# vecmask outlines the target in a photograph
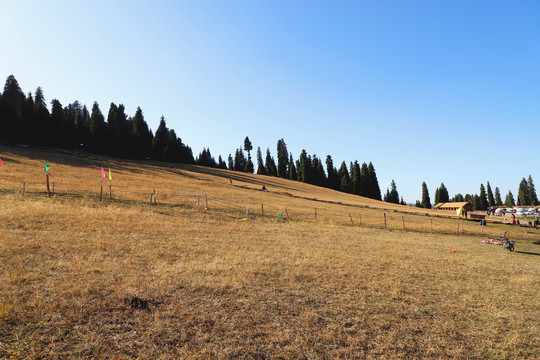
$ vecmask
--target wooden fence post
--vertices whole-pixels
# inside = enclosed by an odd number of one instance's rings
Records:
[[[352,217],[350,213],[349,214],[350,220],[352,225],[354,225]]]
[[[51,196],[49,182],[49,174],[46,174],[47,189],[47,193],[49,197]]]
[[[103,187],[101,184],[100,189],[99,201],[101,202],[102,201],[102,197]]]
[[[261,210],[263,216],[264,214],[264,205],[262,201],[261,203]]]
[[[154,203],[153,202],[153,193],[150,193],[150,204]]]
[[[206,205],[205,209],[208,210],[208,201],[207,194],[205,194],[205,201]]]
[[[109,185],[109,199],[112,200],[112,185]]]
[[[286,212],[287,219],[289,219],[289,215],[286,208],[284,208],[285,214]]]
[[[385,230],[388,230],[387,225],[386,213],[383,213],[384,217],[384,224]]]
[[[25,182],[23,182],[22,195],[25,195]]]

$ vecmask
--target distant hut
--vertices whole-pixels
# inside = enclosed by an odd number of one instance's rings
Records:
[[[473,211],[474,210],[474,206],[469,202],[447,202],[445,203],[439,203],[434,206],[435,211],[436,210],[449,211],[454,211],[459,216],[460,216],[465,212]]]

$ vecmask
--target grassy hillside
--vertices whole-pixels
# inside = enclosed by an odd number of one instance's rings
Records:
[[[435,218],[432,233],[430,217],[374,209],[388,204],[286,180],[190,166],[171,167],[166,164],[136,163],[103,158],[79,158],[52,151],[46,152],[1,146],[0,157],[4,163],[0,168],[0,333],[0,358],[121,358],[446,358],[519,359],[540,357],[539,325],[540,247],[534,231],[491,224],[483,231],[496,234],[510,228],[519,241],[513,254],[498,246],[479,243],[481,227],[451,219]],[[100,167],[112,168],[113,201],[108,201],[108,179],[104,184],[107,194],[99,203]],[[55,182],[56,196],[44,197],[43,158],[51,165],[51,181]],[[383,213],[392,222],[391,231],[382,230]],[[288,213],[288,220],[275,220],[285,207]],[[157,204],[148,203],[155,187]],[[26,195],[21,196],[22,182],[26,182]],[[458,224],[466,230],[456,236]],[[413,209],[393,205],[393,210]],[[205,211],[205,193],[210,204]],[[202,204],[197,208],[197,194]]]

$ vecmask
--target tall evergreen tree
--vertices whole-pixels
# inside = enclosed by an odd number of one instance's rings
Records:
[[[288,167],[288,178],[291,180],[297,180],[297,172],[293,159],[292,154],[290,154],[289,162]]]
[[[338,173],[340,180],[340,191],[349,193],[352,192],[352,184],[348,169],[347,168],[345,161],[343,161],[339,170]]]
[[[287,170],[287,166],[289,158],[287,149],[286,144],[283,139],[278,140],[277,145],[277,158],[278,162],[277,167],[277,175],[282,178],[287,178],[288,176]]]
[[[399,204],[399,196],[396,185],[394,180],[392,180],[390,188],[390,190],[387,189],[387,191],[384,198],[384,201],[392,203]]]
[[[351,163],[350,169],[350,173],[352,186],[352,193],[358,195],[360,194],[361,182],[361,170],[358,161],[353,162],[355,163]]]
[[[258,164],[257,170],[257,174],[264,175],[266,175],[266,171],[262,157],[262,155],[260,147],[258,147],[257,150],[257,166]]]
[[[106,135],[106,126],[104,117],[101,111],[97,102],[94,102],[90,119],[90,145],[91,150],[96,151],[100,153],[104,153],[106,143],[105,139]]]
[[[303,149],[300,155],[298,168],[297,169],[298,177],[298,181],[307,183],[311,183],[311,159],[309,155],[308,157],[306,150]]]
[[[153,138],[153,135],[146,122],[144,119],[143,113],[140,107],[138,107],[134,116],[131,123],[132,125],[132,149],[131,154],[136,158],[142,159],[146,159],[150,156]]]
[[[34,98],[34,115],[35,127],[38,134],[35,141],[39,144],[47,145],[51,145],[51,130],[49,124],[50,119],[50,115],[48,110],[42,88],[38,87],[36,90]]]
[[[28,129],[22,129],[23,117],[23,112],[26,98],[23,92],[14,76],[10,75],[6,80],[2,96],[0,116],[0,140],[20,142],[24,137],[23,132],[28,131]]]
[[[447,189],[444,184],[445,183],[441,183],[441,185],[439,188],[439,202],[440,202],[444,203],[449,202],[449,194]]]
[[[519,206],[525,206],[530,205],[529,190],[527,182],[524,177],[520,183],[518,191],[517,204]]]
[[[501,206],[503,205],[499,188],[497,186],[495,189],[495,205],[497,206]]]
[[[336,168],[334,167],[332,157],[329,155],[327,155],[326,160],[326,165],[327,179],[328,187],[335,190],[339,190],[341,186],[341,181]]]
[[[153,138],[152,145],[152,150],[154,159],[162,162],[165,158],[165,154],[169,140],[169,129],[167,128],[165,119],[162,114],[158,128],[155,133]]]
[[[65,133],[66,127],[66,122],[64,114],[64,110],[61,104],[57,99],[53,99],[51,103],[51,112],[49,124],[49,131],[51,144],[56,145],[65,145],[66,138],[68,134]]]
[[[537,195],[533,181],[531,175],[529,175],[527,182],[528,191],[529,203],[529,204],[533,206],[537,206],[539,203]]]
[[[423,182],[422,185],[422,196],[421,207],[424,208],[431,209],[431,203],[427,186],[425,182]]]
[[[359,194],[360,196],[369,197],[371,198],[370,191],[371,191],[370,187],[370,173],[369,166],[364,162],[361,167],[360,173],[359,184]]]
[[[251,158],[250,152],[253,148],[252,144],[247,136],[246,137],[244,141],[244,150],[247,151],[248,155],[248,157],[245,166],[244,171],[248,173],[253,173],[254,171],[254,166],[252,161]]]
[[[505,200],[505,204],[504,205],[508,207],[514,207],[516,205],[515,202],[513,195],[511,191],[510,190],[506,196]]]
[[[486,210],[488,206],[488,202],[486,193],[485,188],[483,184],[481,184],[480,187],[480,193],[478,196],[478,202],[476,208],[478,210]]]
[[[495,204],[495,199],[493,194],[492,191],[489,181],[487,183],[487,195],[488,203],[489,207],[493,207],[497,204]]]
[[[277,176],[277,170],[276,166],[275,161],[271,155],[270,152],[269,148],[267,148],[266,155],[266,159],[265,164],[266,174],[272,176]]]
[[[244,172],[246,169],[247,160],[243,152],[242,147],[241,147],[236,150],[234,160],[234,170],[236,171],[240,171]]]
[[[234,171],[234,163],[233,158],[231,154],[229,154],[228,159],[228,169],[232,171],[233,169]]]
[[[368,182],[369,193],[369,197],[376,200],[382,200],[381,193],[378,181],[374,167],[371,162],[370,162],[368,166],[369,173]]]

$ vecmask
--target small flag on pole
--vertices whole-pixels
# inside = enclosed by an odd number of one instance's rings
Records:
[[[0,158],[0,165],[2,165],[2,160]]]
[[[47,173],[49,171],[50,167],[47,163],[48,162],[44,161],[44,172]]]
[[[109,180],[112,180],[111,170],[109,166],[109,177],[108,175]]]
[[[106,177],[105,172],[103,167],[101,167],[101,176],[104,180]]]

